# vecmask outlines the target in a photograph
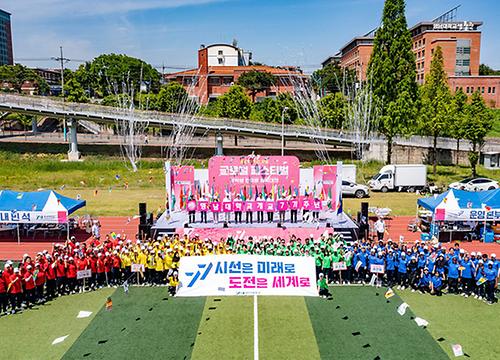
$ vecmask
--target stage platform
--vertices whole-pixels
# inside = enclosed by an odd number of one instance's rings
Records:
[[[292,235],[303,238],[311,236],[316,236],[326,233],[341,233],[348,240],[353,240],[357,238],[357,226],[350,217],[345,214],[337,215],[333,213],[323,213],[320,217],[319,221],[302,221],[300,215],[297,223],[291,223],[288,212],[284,224],[279,224],[277,212],[273,222],[269,222],[257,223],[257,213],[254,214],[253,223],[245,223],[245,213],[241,214],[243,222],[237,224],[234,220],[234,214],[231,214],[230,220],[225,227],[224,220],[224,214],[219,214],[219,223],[214,223],[212,213],[207,213],[207,222],[203,224],[200,220],[200,214],[196,213],[196,222],[192,223],[188,223],[188,213],[184,211],[177,211],[170,214],[163,214],[157,221],[152,230],[154,234],[174,233],[194,235],[198,235],[202,237],[218,238],[231,235],[240,238],[247,238],[251,236],[254,238],[273,237],[275,238],[279,236],[287,239]],[[267,219],[267,214],[264,214],[264,218]]]

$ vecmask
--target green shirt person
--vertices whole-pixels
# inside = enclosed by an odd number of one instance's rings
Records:
[[[329,292],[329,290],[326,278],[325,278],[323,273],[319,273],[319,278],[317,282],[318,291],[319,295],[325,298],[326,298],[332,295]]]

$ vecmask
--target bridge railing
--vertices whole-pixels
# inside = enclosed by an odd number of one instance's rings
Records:
[[[44,97],[7,94],[0,94],[0,104],[29,110],[38,111],[44,110],[55,115],[81,118],[115,120],[128,120],[132,119],[160,124],[164,123],[170,126],[180,125],[198,127],[216,130],[228,130],[236,132],[249,132],[259,134],[281,135],[282,131],[281,124],[276,124],[237,119],[215,118],[167,113],[148,110],[129,110],[94,104],[64,102]],[[340,142],[352,143],[358,140],[351,134],[342,132],[338,130],[295,125],[284,125],[284,133],[287,138],[297,137],[328,141],[332,140]]]

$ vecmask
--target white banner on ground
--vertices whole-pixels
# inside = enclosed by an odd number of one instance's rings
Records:
[[[313,257],[293,257],[246,255],[214,255],[210,256],[182,257],[180,261],[179,274],[180,285],[176,296],[224,296],[247,295],[281,295],[304,296],[318,296],[316,284],[315,263]]]
[[[88,270],[83,270],[77,271],[77,279],[91,278],[90,277],[92,276],[91,269],[86,269]]]

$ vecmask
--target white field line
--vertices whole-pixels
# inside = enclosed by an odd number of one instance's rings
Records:
[[[259,352],[258,333],[258,308],[257,295],[254,295],[254,360],[258,360],[259,358]]]

